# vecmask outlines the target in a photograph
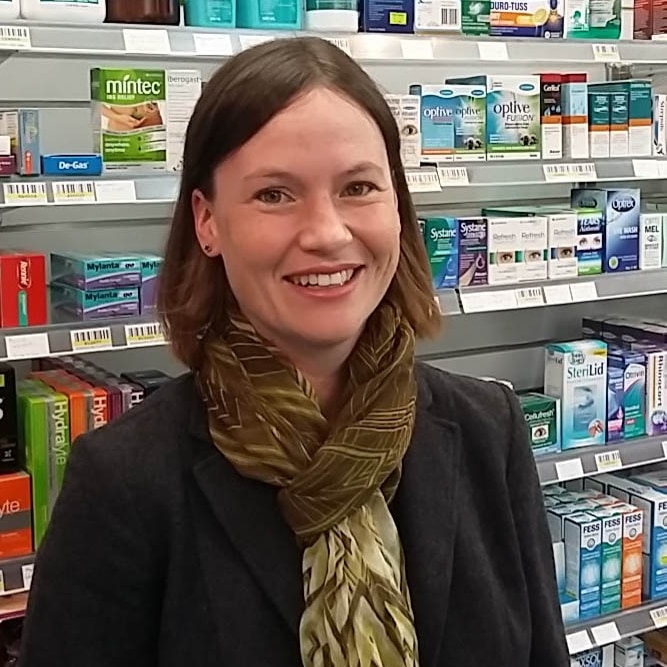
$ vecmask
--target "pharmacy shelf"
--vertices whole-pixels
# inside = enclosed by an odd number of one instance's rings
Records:
[[[0,599],[0,622],[7,621],[24,617],[26,612],[28,599],[28,595],[27,591],[22,593],[14,594]]]
[[[588,447],[564,451],[556,454],[539,456],[535,459],[540,481],[543,486],[608,472],[667,461],[667,434],[661,436],[641,438],[597,447]]]
[[[447,35],[339,34],[316,33],[330,39],[358,60],[404,63],[410,61],[441,63],[507,62],[512,63],[588,64],[616,62],[653,64],[667,62],[667,43],[631,41],[600,44],[583,40],[539,39],[539,50],[534,39],[474,38],[457,34]],[[137,27],[116,25],[80,26],[46,24],[19,21],[4,23],[0,30],[0,50],[38,54],[50,54],[119,56],[140,54],[145,57],[169,57],[180,60],[191,59],[209,59],[230,56],[263,41],[308,34],[304,32],[225,30],[215,31],[196,28],[147,26]]]
[[[94,322],[83,322],[52,324],[41,327],[34,327],[0,330],[0,361],[10,361],[96,352],[124,350],[142,347],[152,347],[166,345],[161,326],[157,321],[137,318],[117,318],[112,320],[98,320]]]
[[[35,553],[30,555],[4,560],[0,560],[0,618],[2,618],[3,611],[2,606],[4,602],[3,598],[25,592],[29,590],[31,585],[35,558]]]
[[[640,606],[566,626],[566,634],[571,655],[598,646],[614,643],[620,639],[636,635],[667,626],[667,600],[645,602]]]

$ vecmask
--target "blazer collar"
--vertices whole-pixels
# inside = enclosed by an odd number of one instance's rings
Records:
[[[416,622],[422,667],[436,667],[447,610],[457,520],[456,486],[461,437],[458,426],[435,413],[430,387],[418,372],[417,414],[411,444],[404,459],[401,483],[390,508],[397,524],[405,556],[407,576]],[[302,592],[301,553],[291,530],[282,517],[276,501],[277,490],[271,486],[242,477],[214,446],[209,436],[206,411],[193,385],[193,404],[190,414],[190,434],[194,440],[193,463],[194,476],[213,512],[256,580],[291,631],[298,637],[300,620],[304,607]],[[212,550],[202,553],[205,577],[209,572],[211,582],[219,565]],[[213,591],[214,596],[225,593]]]

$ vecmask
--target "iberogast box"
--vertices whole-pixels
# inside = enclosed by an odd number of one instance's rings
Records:
[[[0,327],[40,326],[47,323],[47,299],[45,255],[24,251],[1,250],[0,255]]]
[[[19,472],[0,476],[0,559],[22,556],[32,552],[31,486],[29,475],[23,472]]]

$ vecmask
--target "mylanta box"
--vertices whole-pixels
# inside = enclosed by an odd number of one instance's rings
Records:
[[[161,256],[155,255],[141,255],[141,277],[140,300],[140,308],[141,314],[147,314],[155,312],[157,308],[157,297],[158,277],[164,260]]]
[[[566,593],[580,600],[580,618],[584,619],[599,616],[601,607],[602,532],[601,520],[588,513],[580,513],[567,516],[564,521],[564,537],[566,557]]]
[[[561,446],[563,450],[584,446],[605,444],[606,403],[607,393],[606,379],[607,371],[607,345],[601,341],[589,339],[580,341],[548,344],[545,348],[545,394],[561,399]]]
[[[96,319],[120,316],[138,315],[140,311],[139,304],[139,290],[135,288],[120,288],[100,289],[84,291],[64,284],[54,283],[51,287],[51,296],[53,307],[59,312],[77,319],[86,321]]]
[[[53,282],[64,283],[82,290],[90,290],[125,287],[138,287],[141,283],[141,263],[140,258],[134,255],[124,255],[106,254],[92,255],[80,253],[51,253],[51,278]]]
[[[559,399],[537,393],[533,392],[519,395],[520,404],[527,424],[532,451],[536,455],[559,452],[560,448],[560,403]]]

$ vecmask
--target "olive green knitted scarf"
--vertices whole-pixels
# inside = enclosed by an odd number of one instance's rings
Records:
[[[197,373],[198,386],[208,409],[210,431],[214,444],[242,475],[280,487],[278,498],[284,516],[303,546],[303,570],[305,606],[300,628],[300,644],[304,667],[418,667],[417,641],[398,532],[387,506],[400,480],[401,463],[411,437],[414,422],[416,390],[414,375],[414,332],[391,305],[382,305],[374,313],[349,360],[348,400],[334,422],[328,422],[321,412],[312,388],[299,371],[281,359],[278,350],[259,337],[244,317],[234,315],[224,336],[208,335],[203,341],[203,363]]]

